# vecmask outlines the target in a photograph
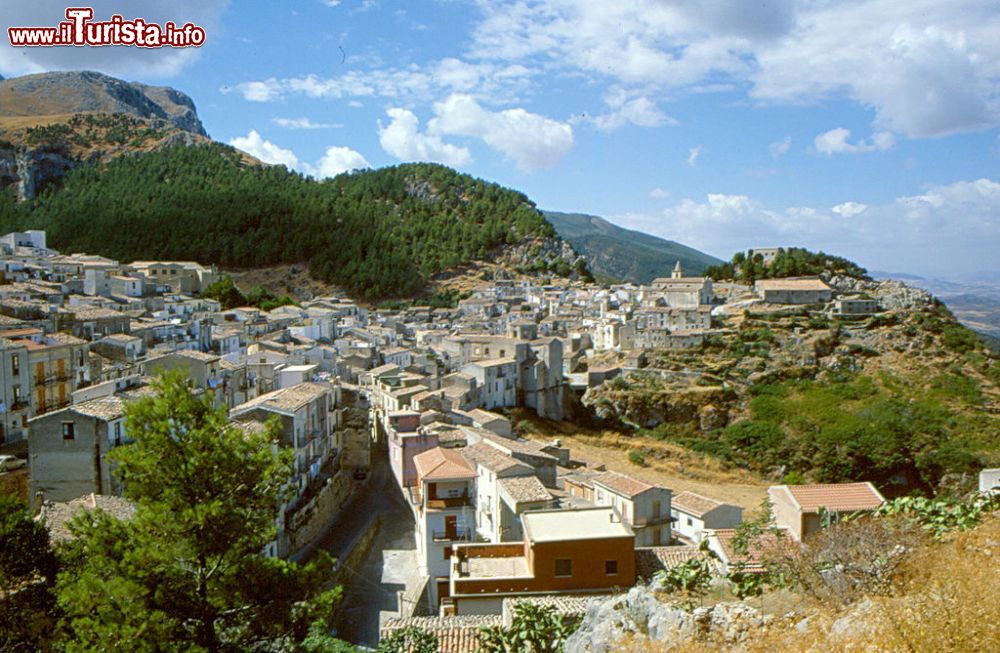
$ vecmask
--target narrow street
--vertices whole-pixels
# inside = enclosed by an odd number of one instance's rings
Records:
[[[389,473],[387,461],[382,457],[378,457],[370,484],[343,512],[344,518],[322,542],[322,547],[334,555],[344,547],[375,512],[380,513],[381,527],[368,553],[358,568],[344,567],[341,576],[344,587],[344,596],[339,610],[338,637],[354,643],[374,647],[378,642],[380,618],[383,613],[397,614],[397,592],[414,587],[419,581],[414,535],[415,526],[412,513],[396,487]]]

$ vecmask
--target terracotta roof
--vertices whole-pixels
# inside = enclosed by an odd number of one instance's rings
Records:
[[[68,522],[81,512],[99,509],[118,519],[125,520],[129,519],[135,514],[135,505],[129,501],[120,497],[90,493],[67,502],[57,502],[45,501],[37,518],[47,527],[54,542],[72,540],[72,535],[67,526]]]
[[[233,414],[239,414],[254,408],[274,409],[288,411],[295,411],[332,390],[329,385],[318,383],[306,382],[267,393],[233,408]]]
[[[637,547],[635,551],[636,571],[637,576],[647,581],[651,579],[655,573],[672,568],[689,560],[701,558],[706,555],[696,546],[684,546]],[[711,564],[714,571],[721,572],[721,565],[712,559]]]
[[[607,471],[594,478],[594,482],[604,486],[614,492],[629,497],[633,497],[653,488],[654,486],[643,481],[612,471]]]
[[[818,512],[821,507],[831,511],[841,512],[846,511],[871,510],[877,508],[883,504],[885,500],[872,484],[867,482],[857,483],[825,484],[779,486],[775,487],[785,489],[799,505],[802,511],[807,513]]]
[[[108,396],[79,403],[70,407],[74,412],[106,421],[117,419],[124,416],[125,402],[121,396]]]
[[[555,609],[556,613],[571,619],[580,619],[585,616],[588,606],[592,601],[608,598],[610,594],[588,594],[579,595],[567,595],[555,594],[505,598],[502,603],[504,613],[512,614],[515,606],[519,604],[530,604],[542,607],[550,607]]]
[[[725,504],[713,499],[687,491],[678,494],[673,497],[671,503],[671,507],[699,517]]]
[[[474,479],[477,475],[476,469],[458,450],[436,447],[414,456],[414,464],[419,477],[424,480],[445,480]]]
[[[803,279],[791,278],[785,279],[765,279],[756,281],[756,288],[763,290],[788,290],[811,291],[832,290],[829,286],[819,278],[805,278]]]
[[[380,639],[386,639],[396,630],[411,627],[415,627],[424,632],[432,633],[438,638],[438,653],[474,653],[479,650],[479,632],[481,628],[501,625],[501,615],[463,615],[451,617],[426,617],[388,618],[380,630]]]
[[[744,572],[757,573],[764,571],[763,558],[767,553],[791,550],[796,544],[794,538],[788,533],[780,535],[769,530],[750,540],[745,554],[737,553],[733,542],[738,532],[734,529],[719,529],[706,531],[706,536],[716,538],[722,550],[721,554],[731,568],[736,568]]]
[[[530,474],[532,468],[528,465],[519,461],[483,441],[462,449],[463,455],[471,462],[499,475],[510,471],[520,469]]]
[[[550,501],[552,496],[537,477],[533,476],[526,476],[522,477],[517,477],[503,478],[499,480],[499,484],[510,496],[517,503],[529,503]]]

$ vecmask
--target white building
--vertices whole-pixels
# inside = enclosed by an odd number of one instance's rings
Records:
[[[429,578],[428,594],[431,605],[437,605],[441,587],[446,587],[449,579],[451,547],[457,542],[475,542],[475,493],[476,469],[458,450],[435,447],[414,457],[417,476],[416,486],[410,490],[410,504],[415,513],[417,529],[416,538],[419,572]]]
[[[726,504],[710,498],[690,492],[682,492],[672,497],[671,512],[673,523],[674,534],[697,544],[704,539],[706,529],[729,529],[736,528],[742,521],[742,507]]]
[[[653,485],[609,470],[594,479],[594,502],[599,506],[612,506],[621,514],[623,520],[631,526],[635,533],[635,546],[655,546],[668,545],[671,540],[671,490]]]

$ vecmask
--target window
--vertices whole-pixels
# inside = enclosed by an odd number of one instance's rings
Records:
[[[605,560],[605,571],[606,575],[613,576],[618,574],[618,560]]]
[[[73,440],[75,437],[75,424],[72,422],[62,422],[62,436],[64,440]]]
[[[18,375],[20,368],[20,358],[17,354],[11,357],[11,367],[12,375]]]
[[[687,517],[687,525],[689,526],[693,526],[693,521],[691,517]]]
[[[572,577],[572,559],[555,559],[555,577]]]
[[[116,422],[114,425],[114,440],[116,445],[120,445],[122,438],[122,426],[121,422]]]
[[[16,404],[20,403],[21,399],[21,388],[17,385],[13,385],[13,395],[14,403]]]

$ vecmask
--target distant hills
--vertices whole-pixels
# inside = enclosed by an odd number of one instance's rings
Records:
[[[542,211],[555,228],[560,237],[566,240],[579,252],[587,257],[591,270],[599,280],[614,280],[647,283],[658,277],[669,276],[678,259],[687,275],[700,275],[707,267],[720,264],[721,260],[682,244],[640,232],[619,227],[600,217],[586,214]]]
[[[960,322],[972,329],[991,338],[994,344],[1000,337],[1000,281],[977,280],[973,281],[949,281],[927,278],[903,273],[874,271],[872,275],[876,278],[892,278],[904,280],[910,285],[924,289],[933,294],[946,304]]]

